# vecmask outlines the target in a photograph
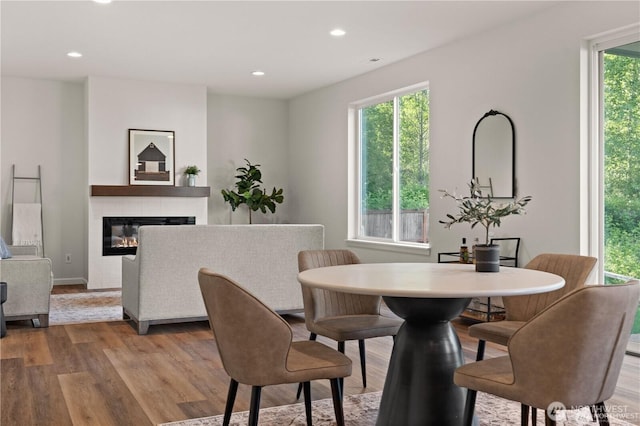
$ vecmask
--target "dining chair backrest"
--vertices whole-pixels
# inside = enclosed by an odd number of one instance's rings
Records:
[[[557,300],[576,289],[584,286],[597,261],[595,257],[567,254],[544,253],[536,256],[524,268],[537,270],[555,274],[564,278],[566,284],[562,288],[551,292],[521,296],[514,296],[502,297],[506,313],[506,321],[527,321]]]
[[[305,310],[305,318],[309,330],[313,330],[313,322],[320,318],[334,317],[346,315],[360,315],[365,314],[378,315],[380,311],[381,296],[359,295],[315,288],[302,285],[303,299]],[[298,253],[298,263],[300,272],[310,269],[331,266],[354,264],[359,264],[360,261],[356,254],[349,250],[309,250]]]
[[[530,406],[544,408],[553,401],[559,401],[568,407],[585,406],[603,402],[613,395],[621,368],[628,340],[638,308],[640,293],[640,283],[636,280],[621,285],[589,285],[578,289],[554,303],[515,332],[507,344],[514,377],[514,384],[523,391],[523,403]],[[536,356],[530,356],[535,348]]]
[[[292,329],[285,320],[237,283],[226,277],[203,268],[199,271],[198,278],[208,316],[224,369],[230,377],[240,383],[262,386],[280,382],[280,378],[286,373],[287,356],[293,337]]]

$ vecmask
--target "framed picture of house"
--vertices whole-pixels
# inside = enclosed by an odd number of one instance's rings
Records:
[[[129,185],[160,185],[175,186],[174,136],[174,132],[170,131],[129,129]]]

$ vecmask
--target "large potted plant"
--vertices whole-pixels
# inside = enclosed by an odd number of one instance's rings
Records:
[[[262,174],[259,168],[260,164],[252,164],[245,158],[246,166],[235,169],[240,173],[234,177],[238,179],[235,185],[236,191],[223,189],[221,192],[224,200],[230,204],[233,212],[241,205],[245,203],[249,210],[249,223],[252,223],[251,212],[260,210],[262,213],[266,213],[267,209],[274,214],[276,210],[276,203],[281,204],[284,198],[282,188],[278,189],[274,187],[270,195],[265,189],[261,188],[262,180]]]
[[[481,224],[485,229],[485,243],[477,245],[474,250],[477,272],[499,272],[499,246],[490,244],[489,237],[489,231],[491,227],[499,227],[503,218],[512,215],[525,214],[525,207],[533,197],[527,196],[505,203],[496,202],[489,196],[484,196],[476,183],[472,181],[469,185],[470,195],[462,197],[444,190],[440,190],[443,194],[443,198],[452,198],[457,203],[459,211],[456,215],[447,214],[447,220],[438,221],[448,228],[457,223],[469,223],[472,229]]]

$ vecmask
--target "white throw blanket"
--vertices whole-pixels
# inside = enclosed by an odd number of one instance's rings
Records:
[[[37,203],[15,203],[13,206],[13,217],[12,240],[12,245],[29,245],[42,246],[41,204]]]

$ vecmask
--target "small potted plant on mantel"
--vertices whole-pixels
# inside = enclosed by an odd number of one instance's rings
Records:
[[[221,193],[225,201],[229,203],[233,211],[242,204],[246,204],[249,210],[249,223],[252,223],[251,211],[260,211],[265,214],[268,209],[271,213],[275,213],[276,207],[276,203],[280,204],[284,200],[282,188],[278,189],[274,187],[271,194],[267,194],[267,190],[260,187],[262,175],[259,164],[252,164],[245,158],[247,166],[235,169],[240,173],[235,176],[238,180],[235,184],[236,191],[222,189]]]
[[[500,227],[502,218],[507,216],[525,214],[525,207],[533,197],[527,196],[505,203],[497,203],[489,196],[484,196],[474,180],[469,184],[470,196],[464,197],[453,194],[445,190],[440,190],[443,194],[443,198],[453,198],[458,205],[459,211],[457,215],[447,214],[447,220],[439,220],[448,230],[453,224],[466,222],[470,224],[472,229],[479,224],[485,228],[485,244],[476,245],[474,251],[476,271],[481,272],[499,272],[499,245],[490,244],[489,237],[489,227]]]
[[[200,170],[196,165],[186,166],[184,173],[185,176],[187,176],[187,186],[191,187],[195,187],[195,180],[197,175],[199,174]]]

